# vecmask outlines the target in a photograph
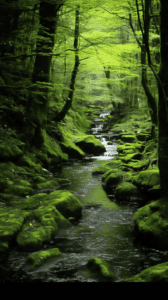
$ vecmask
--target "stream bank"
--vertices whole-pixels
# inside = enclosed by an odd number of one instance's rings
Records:
[[[55,169],[55,177],[59,175],[62,180],[67,179],[72,183],[61,187],[61,190],[65,190],[72,193],[80,202],[82,206],[82,217],[77,220],[72,220],[72,226],[58,231],[53,237],[50,242],[43,246],[41,250],[48,250],[57,248],[62,252],[63,256],[39,267],[32,271],[28,271],[26,264],[25,264],[27,256],[31,255],[32,251],[24,252],[20,251],[14,246],[7,257],[3,256],[0,258],[4,260],[1,269],[2,276],[10,281],[57,282],[93,282],[100,282],[99,278],[90,276],[87,271],[86,264],[91,257],[97,257],[106,261],[112,266],[115,277],[114,281],[119,281],[123,278],[127,278],[134,275],[151,266],[165,261],[164,253],[154,248],[152,249],[135,243],[132,233],[134,228],[133,217],[134,212],[138,209],[140,204],[138,200],[124,202],[119,204],[113,192],[108,197],[102,186],[101,176],[92,176],[91,173],[96,168],[100,168],[114,158],[117,154],[117,145],[115,137],[109,139],[113,139],[113,145],[106,145],[110,142],[105,139],[105,135],[101,133],[102,125],[98,119],[94,121],[98,123],[92,130],[98,136],[106,146],[111,147],[101,156],[94,156],[88,155],[84,160],[65,163],[59,173]]]

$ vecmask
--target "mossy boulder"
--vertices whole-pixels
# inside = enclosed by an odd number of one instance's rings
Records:
[[[110,265],[105,260],[95,257],[91,258],[90,258],[86,266],[89,271],[90,271],[90,276],[97,277],[101,280],[104,281],[113,281],[115,276],[115,275],[112,270]]]
[[[115,173],[119,172],[119,169],[115,168],[117,169],[110,169],[102,175],[102,181],[105,181],[111,173]]]
[[[160,184],[160,179],[159,170],[157,169],[153,169],[155,170],[151,170],[141,171],[138,175],[134,177],[133,184],[140,186],[141,186],[145,187],[150,188],[152,187]]]
[[[47,206],[41,205],[33,212],[32,213],[31,218],[28,219],[24,224],[21,230],[17,236],[16,241],[19,248],[23,250],[30,249],[39,249],[43,246],[44,242],[48,242],[52,239],[53,235],[57,232],[58,228],[65,228],[71,226],[71,223],[61,215],[61,214],[55,207],[50,204]]]
[[[63,257],[63,255],[58,248],[53,248],[45,251],[41,251],[36,253],[34,253],[30,255],[26,258],[26,263],[28,266],[29,271],[33,270],[38,267],[44,264],[51,263],[51,262],[56,260],[62,257]]]
[[[137,237],[143,241],[151,246],[155,246],[157,248],[164,250],[168,250],[168,206],[167,199],[162,198],[160,199],[152,202],[137,210],[134,215],[133,219],[135,223],[135,233]]]
[[[129,182],[123,182],[125,183],[121,183],[121,185],[115,189],[115,195],[117,198],[124,199],[134,197],[139,198],[143,198],[143,194],[142,193],[137,186],[136,186]]]
[[[140,273],[130,278],[120,280],[120,282],[168,282],[168,262],[166,262],[164,263],[158,264],[154,266],[148,268],[144,270]]]
[[[19,140],[14,138],[10,137],[10,139],[6,140],[1,140],[0,147],[0,160],[4,161],[5,160],[12,160],[21,157],[23,155],[23,151],[20,149],[24,149],[25,144]]]
[[[122,162],[120,161],[122,160],[112,160],[108,162],[104,164],[103,164],[100,166],[94,169],[93,168],[92,174],[94,175],[99,174],[103,174],[107,172],[109,170],[116,167],[120,166]]]
[[[126,143],[123,145],[118,145],[117,150],[120,154],[125,154],[125,151],[127,151],[127,155],[129,150],[130,152],[129,151],[130,155],[132,153],[138,153],[144,150],[145,146],[143,143]]]
[[[122,134],[121,136],[121,140],[125,141],[123,142],[132,143],[136,143],[137,141],[136,136],[133,134]]]
[[[107,176],[104,182],[105,182],[105,185],[107,189],[108,189],[117,185],[121,183],[123,179],[123,173],[121,171],[117,171],[115,172],[109,173],[111,174]]]
[[[130,162],[126,164],[124,162],[121,167],[123,169],[121,170],[127,171],[132,170],[137,171],[141,171],[148,165],[149,161],[148,159],[146,160],[141,160],[139,161],[133,160]]]
[[[88,154],[99,155],[103,154],[106,150],[104,145],[102,144],[101,143],[99,139],[96,139],[93,135],[89,135],[78,139],[79,140],[74,141],[76,145],[80,148],[86,153]]]
[[[13,181],[8,180],[7,182],[7,186],[4,190],[4,193],[9,194],[17,195],[20,196],[24,196],[29,194],[33,192],[34,191],[31,186],[31,185],[28,181],[24,180],[19,180],[19,182],[18,183]]]
[[[48,195],[46,201],[50,201],[61,213],[65,218],[67,218],[72,217],[77,218],[81,216],[82,208],[82,206],[79,200],[71,193],[67,191],[62,191],[58,190],[53,192]]]
[[[138,160],[142,159],[142,154],[140,153],[135,153],[131,154],[128,154],[123,157],[121,157],[121,161],[126,163],[129,162],[133,159]]]
[[[18,209],[10,207],[2,207],[4,208],[0,208],[0,251],[3,252],[7,250],[10,244],[15,238],[20,231],[24,223],[29,216],[30,218],[31,213],[27,211],[25,211]]]
[[[63,151],[64,152],[68,154],[69,158],[74,158],[81,159],[86,155],[85,152],[80,149],[80,147],[79,147],[72,142],[68,140],[66,142],[62,142],[61,145],[61,147]]]
[[[149,134],[143,133],[137,133],[136,138],[137,136],[138,141],[147,141],[151,138]]]

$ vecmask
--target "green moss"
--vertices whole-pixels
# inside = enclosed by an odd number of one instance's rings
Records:
[[[119,172],[119,169],[109,169],[107,172],[102,175],[102,181],[105,181],[110,174],[113,173]]]
[[[57,228],[65,228],[71,226],[71,224],[56,208],[56,207],[51,204],[49,200],[48,205],[49,206],[44,205],[44,203],[35,210],[34,213],[35,218],[42,224],[46,226],[47,224],[55,226],[54,224],[55,224],[59,227]]]
[[[80,202],[74,195],[67,191],[62,191],[58,190],[49,194],[46,201],[50,201],[61,213],[65,218],[74,217],[76,218],[81,216],[82,206]]]
[[[68,155],[62,152],[62,151],[58,143],[53,139],[46,134],[45,137],[44,150],[44,152],[47,152],[48,156],[52,159],[52,163],[56,164],[60,164],[63,161],[67,161],[68,159]]]
[[[53,248],[45,251],[41,251],[37,253],[34,253],[28,256],[26,260],[27,265],[28,263],[29,269],[30,270],[34,270],[35,268],[47,263],[50,263],[61,257],[63,257],[63,255],[58,248]]]
[[[119,282],[168,282],[168,262],[160,264],[153,266],[144,270],[140,273],[130,278],[124,279]]]
[[[126,156],[122,157],[121,156],[121,161],[125,162],[125,163],[129,162],[133,159],[138,159],[139,161],[142,157],[142,154],[140,153],[135,153],[133,154],[127,154]]]
[[[101,259],[96,257],[92,257],[94,258],[90,258],[86,266],[87,266],[88,270],[90,271],[90,275],[94,277],[96,276],[97,277],[104,281],[113,281],[115,276],[111,269],[110,265],[104,260]]]
[[[121,183],[121,185],[115,189],[115,194],[117,198],[121,198],[124,199],[128,197],[129,198],[131,197],[142,198],[143,196],[142,192],[137,188],[139,187],[137,187],[131,183],[127,182],[123,182],[125,183]]]
[[[56,178],[55,179],[43,182],[35,185],[34,187],[38,189],[42,189],[53,188],[58,188],[60,186]]]
[[[136,176],[135,177],[133,183],[137,185],[147,187],[149,188],[160,184],[160,181],[159,170],[153,169],[155,170],[150,170],[142,171]]]
[[[105,180],[106,188],[109,188],[113,186],[117,185],[122,182],[123,178],[123,176],[122,172],[118,171],[119,172],[115,172],[111,173],[108,177],[107,176]]]
[[[122,133],[121,138],[124,142],[131,143],[136,143],[137,140],[135,135],[134,134],[130,135],[132,134],[127,135],[129,134],[123,134]]]
[[[26,219],[30,216],[30,212],[21,211],[21,210],[15,208],[3,207],[4,208],[0,208],[0,243],[2,252],[5,248],[7,249],[9,245],[15,238],[17,234],[21,229]]]
[[[122,162],[120,161],[122,160],[113,160],[111,161],[110,161],[94,169],[92,172],[93,175],[99,174],[103,174],[107,172],[109,170],[116,167],[116,166],[120,166]]]
[[[10,144],[10,140],[8,141],[3,141],[0,145],[0,154],[1,160],[8,160],[16,158],[18,158],[23,155],[23,153],[16,144],[15,144],[11,142]],[[16,142],[17,144],[17,139]]]
[[[95,138],[93,135],[89,135],[81,137],[74,141],[76,145],[82,149],[85,153],[90,154],[99,155],[105,152],[106,150],[103,144],[101,144],[100,140]]]
[[[167,237],[168,233],[168,206],[167,199],[159,199],[159,200],[152,202],[149,204],[141,208],[136,211],[133,217],[133,219],[136,225],[137,230],[141,234],[142,238],[152,245],[160,249],[167,250],[168,248],[168,241]]]

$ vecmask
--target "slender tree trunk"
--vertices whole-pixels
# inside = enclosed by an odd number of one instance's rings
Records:
[[[168,115],[167,111],[168,101],[168,32],[167,28],[168,12],[168,0],[160,0],[160,57],[161,61],[160,62],[159,77],[161,81],[162,87],[159,83],[159,92],[158,115],[159,122],[158,126],[159,128],[158,143],[158,162],[160,173],[160,178],[161,188],[163,196],[168,197]],[[164,93],[163,91],[164,88]]]
[[[48,90],[47,83],[49,83],[50,73],[50,68],[52,56],[52,52],[54,44],[54,36],[57,24],[58,15],[57,14],[62,4],[57,4],[57,1],[48,0],[41,0],[40,3],[39,16],[40,26],[38,36],[39,37],[37,42],[36,49],[37,54],[36,56],[33,73],[32,74],[32,83],[36,85],[31,92],[28,100],[27,107],[27,117],[28,123],[24,131],[25,139],[28,147],[34,145],[40,147],[44,142],[44,138],[46,130],[47,116],[48,100],[47,96],[48,94]]]
[[[109,91],[110,96],[111,100],[111,104],[112,104],[115,111],[117,110],[117,105],[112,99],[112,95],[113,97],[112,92],[112,84],[110,83],[108,83],[110,78],[110,69],[108,68],[106,69],[105,65],[104,68],[105,75],[107,79],[108,80],[106,85]]]
[[[78,52],[78,48],[79,30],[79,10],[80,6],[78,5],[76,9],[75,16],[75,27],[74,40],[75,58],[75,63],[72,74],[71,78],[70,89],[67,100],[66,98],[65,100],[66,102],[63,108],[60,113],[59,112],[55,119],[56,122],[59,122],[64,119],[68,111],[71,107],[72,106],[73,98],[75,87],[75,83],[78,70],[79,64],[80,64],[79,59]]]

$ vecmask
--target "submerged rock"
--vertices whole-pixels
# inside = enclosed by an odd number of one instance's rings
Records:
[[[52,263],[50,262],[54,261],[59,258],[63,257],[63,255],[58,248],[53,248],[45,251],[41,251],[37,253],[34,253],[28,256],[26,260],[26,264],[28,265],[29,271],[32,270],[36,269],[35,268],[47,263]]]
[[[106,261],[96,257],[92,257],[94,258],[90,258],[86,266],[89,271],[90,271],[90,275],[94,277],[95,276],[99,278],[100,280],[105,281],[113,281],[115,276],[115,275],[111,269],[110,265]]]
[[[164,263],[158,264],[155,266],[153,266],[148,268],[144,270],[140,273],[130,278],[120,280],[120,282],[168,282],[168,262]]]

